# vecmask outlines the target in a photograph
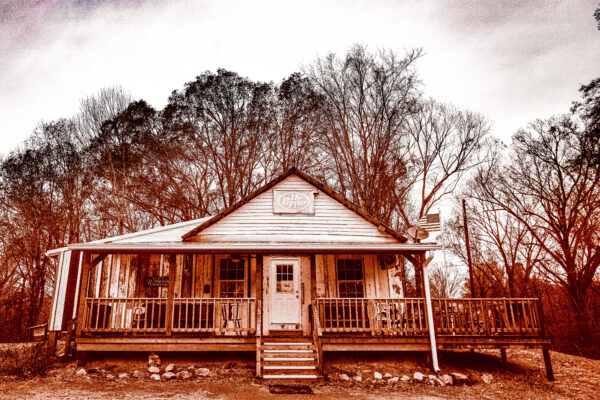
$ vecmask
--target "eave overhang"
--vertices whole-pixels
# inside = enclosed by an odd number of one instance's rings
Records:
[[[389,253],[393,254],[412,253],[423,253],[429,251],[441,250],[441,246],[435,243],[387,243],[383,244],[331,243],[267,243],[245,242],[183,242],[179,243],[80,243],[68,245],[68,249],[86,251],[97,253],[137,253],[141,252],[148,253],[259,253],[292,253],[297,254],[320,253]]]

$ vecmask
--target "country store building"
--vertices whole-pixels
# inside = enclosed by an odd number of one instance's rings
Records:
[[[47,253],[59,259],[49,330],[52,341],[58,332],[69,331],[76,352],[117,351],[171,352],[234,351],[256,352],[256,374],[263,379],[313,380],[320,378],[324,354],[335,351],[421,351],[430,353],[433,369],[438,371],[437,350],[526,347],[542,349],[550,377],[549,340],[544,335],[537,299],[524,298],[446,299],[430,298],[426,266],[440,247],[434,243],[415,243],[367,214],[343,196],[298,170],[291,169],[244,199],[215,216],[85,243],[76,243]],[[424,270],[423,298],[404,298],[396,269],[404,261]]]

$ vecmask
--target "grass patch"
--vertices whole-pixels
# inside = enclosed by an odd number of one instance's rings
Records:
[[[31,376],[44,375],[56,359],[55,354],[51,351],[46,343],[20,343],[18,344],[11,344],[0,347],[0,375],[12,375],[20,377],[27,377]]]

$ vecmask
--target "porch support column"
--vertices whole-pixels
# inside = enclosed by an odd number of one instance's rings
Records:
[[[426,306],[427,312],[428,324],[428,328],[430,339],[432,362],[432,366],[435,373],[438,373],[440,370],[438,361],[436,340],[435,335],[435,330],[432,306],[430,292],[427,265],[433,258],[433,251],[431,256],[430,255],[424,264],[422,269],[423,273],[423,281]]]
[[[79,302],[78,303],[79,297],[79,293],[81,281],[82,274],[83,258],[83,252],[80,252],[79,255],[78,267],[78,271],[75,291],[74,294],[74,303],[72,315],[72,319],[75,320],[77,315],[77,311]]]
[[[174,291],[175,286],[176,264],[176,255],[172,254],[168,254],[166,257],[169,263],[169,282],[167,298],[165,317],[165,330],[166,336],[171,336],[172,334],[173,317]]]
[[[82,266],[81,271],[80,279],[81,279],[79,291],[79,298],[77,310],[76,321],[76,336],[80,336],[83,328],[84,321],[85,299],[86,295],[88,291],[88,282],[89,272],[91,267],[90,258],[91,254],[85,251],[81,251],[80,256],[81,257],[80,261]]]
[[[262,362],[261,357],[262,349],[261,351],[262,341],[262,326],[263,322],[262,320],[263,310],[262,305],[263,283],[263,254],[256,254],[256,285],[255,283],[256,290],[255,296],[256,298],[256,314],[255,318],[256,328],[256,376],[260,378],[262,375]]]

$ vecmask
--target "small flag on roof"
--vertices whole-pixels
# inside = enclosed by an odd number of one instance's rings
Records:
[[[428,214],[420,218],[417,225],[421,228],[425,229],[429,232],[434,232],[441,231],[440,213],[434,214]]]

